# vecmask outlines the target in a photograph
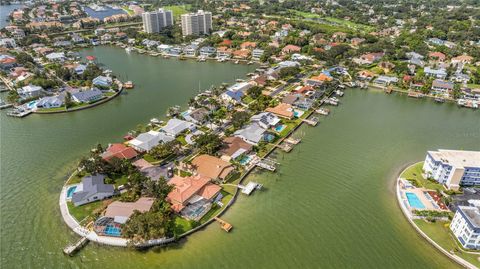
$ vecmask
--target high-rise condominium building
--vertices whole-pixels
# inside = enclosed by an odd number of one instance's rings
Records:
[[[169,10],[159,9],[159,10],[151,12],[146,12],[142,14],[143,28],[145,32],[150,33],[158,33],[159,31],[165,27],[173,25],[173,14],[171,10]]]
[[[202,10],[198,10],[197,13],[193,13],[185,14],[181,15],[181,19],[182,31],[183,36],[194,35],[209,35],[212,28],[212,12],[206,12]]]

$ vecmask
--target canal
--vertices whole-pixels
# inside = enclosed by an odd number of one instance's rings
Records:
[[[236,227],[228,234],[222,231],[216,223],[176,245],[142,252],[100,246],[90,244],[73,258],[65,257],[61,251],[64,246],[77,238],[62,221],[58,205],[58,196],[65,177],[79,159],[95,144],[119,140],[129,130],[153,117],[161,117],[169,106],[186,103],[199,87],[203,89],[242,77],[256,67],[240,65],[169,60],[136,54],[126,55],[122,49],[99,47],[85,51],[83,55],[93,55],[122,78],[133,80],[137,87],[119,98],[90,110],[58,115],[32,115],[24,119],[7,118],[3,110],[0,115],[0,190],[1,264],[6,268],[317,268],[449,268],[456,266],[420,238],[404,219],[396,205],[393,180],[404,164],[423,159],[426,150],[444,148],[480,150],[480,113],[450,104],[436,104],[430,101],[409,99],[404,96],[387,95],[376,91],[348,90],[340,105],[316,127],[302,127],[299,133],[304,139],[290,154],[276,153],[280,164],[278,173],[256,173],[251,178],[265,185],[264,190],[246,198],[242,196],[223,217]]]

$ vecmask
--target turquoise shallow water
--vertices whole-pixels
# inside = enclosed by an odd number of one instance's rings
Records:
[[[264,190],[249,197],[241,196],[224,218],[234,225],[234,230],[227,234],[214,224],[175,245],[143,252],[98,246],[91,243],[74,258],[65,257],[60,251],[66,244],[77,239],[61,220],[58,205],[58,196],[65,177],[80,157],[98,142],[105,143],[118,140],[138,123],[163,115],[169,105],[185,104],[198,88],[199,79],[203,88],[241,77],[256,67],[249,66],[169,60],[134,54],[126,56],[123,50],[112,48],[96,48],[83,53],[96,55],[99,61],[118,74],[135,82],[137,87],[126,95],[93,109],[71,114],[48,116],[33,115],[21,120],[6,117],[3,110],[0,114],[0,250],[2,268],[455,268],[454,264],[421,239],[406,222],[396,204],[394,193],[394,178],[406,163],[423,160],[426,150],[444,148],[480,150],[480,113],[447,104],[439,105],[427,100],[413,100],[404,96],[388,95],[374,91],[348,90],[340,105],[316,127],[302,127],[297,135],[302,135],[303,141],[289,154],[274,153],[280,163],[278,173],[256,173],[250,179],[264,184]]]

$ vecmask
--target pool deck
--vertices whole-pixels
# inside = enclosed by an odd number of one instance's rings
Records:
[[[406,198],[402,197],[402,193],[401,189],[403,185],[402,181],[406,179],[399,177],[403,172],[409,168],[417,164],[415,163],[403,169],[398,175],[396,182],[395,180],[396,190],[396,195],[398,204],[402,212],[406,218],[408,222],[412,225],[419,235],[420,235],[437,249],[462,267],[470,269],[477,269],[479,268],[458,256],[449,252],[442,247],[438,244],[420,229],[415,223],[413,219],[418,217],[413,216],[410,210],[406,207],[405,202]]]

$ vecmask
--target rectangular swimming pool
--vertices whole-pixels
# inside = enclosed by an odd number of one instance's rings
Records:
[[[423,203],[420,200],[415,193],[407,192],[406,191],[406,196],[409,204],[411,208],[420,209],[425,209],[425,207]]]

